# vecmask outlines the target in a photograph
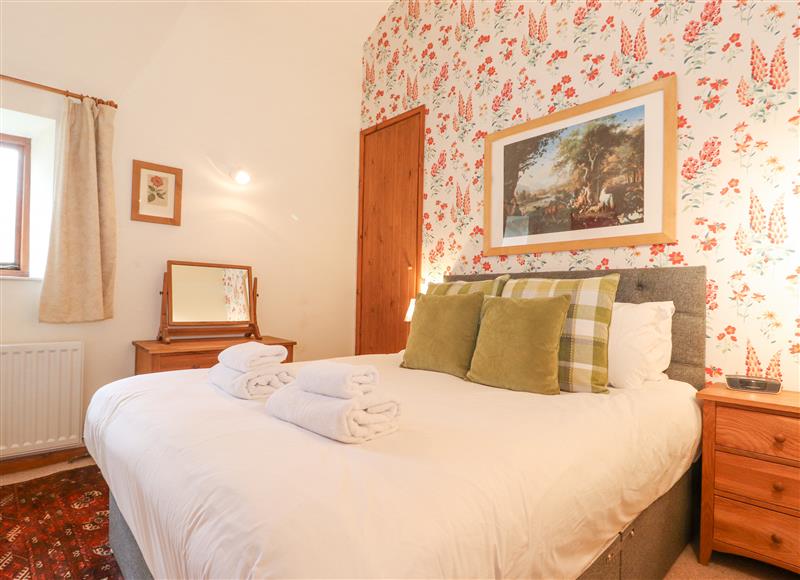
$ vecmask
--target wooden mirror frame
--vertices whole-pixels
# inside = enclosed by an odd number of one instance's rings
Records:
[[[161,313],[158,340],[169,344],[173,337],[186,336],[194,336],[241,335],[259,340],[261,336],[258,326],[257,317],[257,278],[252,277],[252,270],[250,266],[227,264],[198,262],[174,260],[168,260],[166,271],[163,276],[163,288],[161,294]],[[219,321],[175,322],[172,318],[172,269],[174,265],[235,269],[246,270],[248,278],[249,304],[249,319],[245,321]]]

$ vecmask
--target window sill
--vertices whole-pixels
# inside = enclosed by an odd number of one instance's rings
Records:
[[[44,279],[42,277],[30,276],[18,276],[0,275],[0,281],[16,281],[23,282],[27,281],[36,282],[40,282]]]

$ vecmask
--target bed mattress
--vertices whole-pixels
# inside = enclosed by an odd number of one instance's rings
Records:
[[[207,369],[141,375],[111,383],[95,393],[87,413],[84,441],[100,468],[155,578],[440,577],[576,578],[603,550],[611,537],[682,477],[697,455],[702,423],[692,386],[668,379],[637,390],[613,390],[607,395],[571,393],[548,397],[476,385],[448,375],[399,368],[400,355],[371,355],[337,360],[378,366],[383,387],[392,391],[403,407],[399,432],[358,446],[338,443],[267,416],[263,402],[236,400],[207,383]]]

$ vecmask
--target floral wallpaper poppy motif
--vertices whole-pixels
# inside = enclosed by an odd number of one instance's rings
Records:
[[[248,278],[246,270],[234,268],[224,268],[222,277],[227,318],[228,321],[245,321],[250,319]]]
[[[788,388],[800,388],[800,188],[798,132],[798,43],[800,32],[797,2],[650,0],[550,0],[537,2],[452,0],[401,0],[394,2],[364,45],[362,121],[364,128],[420,105],[427,106],[425,165],[423,276],[433,281],[448,273],[647,267],[707,266],[707,376],[710,381],[735,372],[782,377]],[[483,256],[483,139],[486,134],[673,73],[679,78],[679,185],[678,240],[676,244],[492,257]]]

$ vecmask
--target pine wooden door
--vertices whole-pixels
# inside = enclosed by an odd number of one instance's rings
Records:
[[[418,290],[421,259],[424,126],[425,108],[419,107],[361,132],[359,230],[356,329],[356,354],[365,354],[397,352],[405,347],[409,325],[404,320],[409,301]]]

